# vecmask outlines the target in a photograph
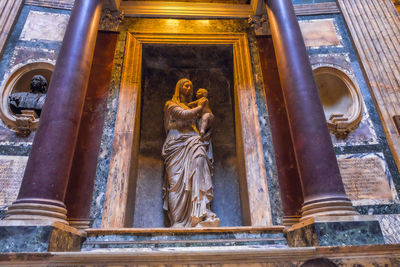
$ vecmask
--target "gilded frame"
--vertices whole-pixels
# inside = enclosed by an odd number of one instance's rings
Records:
[[[139,140],[140,120],[140,99],[142,51],[142,44],[169,44],[200,45],[204,44],[221,45],[232,45],[234,62],[234,80],[236,135],[237,158],[240,162],[239,178],[243,223],[250,226],[272,226],[272,216],[267,181],[267,176],[261,137],[261,132],[256,103],[252,69],[247,35],[242,33],[199,34],[181,33],[176,34],[164,33],[128,33],[126,44],[125,55],[113,141],[113,147],[110,164],[102,220],[102,228],[122,228],[132,226],[135,194],[135,181],[137,173],[137,149]]]

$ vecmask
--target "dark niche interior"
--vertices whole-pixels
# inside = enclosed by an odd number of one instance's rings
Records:
[[[169,221],[162,208],[163,204],[162,195],[164,168],[161,152],[166,135],[163,122],[163,110],[165,102],[172,98],[177,81],[182,78],[189,78],[193,83],[194,93],[200,88],[206,88],[209,92],[209,99],[211,108],[215,116],[213,127],[212,139],[214,159],[214,173],[213,177],[214,197],[211,208],[221,220],[221,226],[238,226],[242,225],[236,153],[234,102],[233,51],[232,46],[211,46],[197,45],[193,46],[159,45],[144,45],[142,56],[141,114],[140,125],[139,156],[133,227],[164,227],[169,226]]]

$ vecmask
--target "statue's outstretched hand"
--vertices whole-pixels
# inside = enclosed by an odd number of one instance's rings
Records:
[[[199,107],[200,105],[203,109],[206,104],[207,104],[208,100],[206,97],[203,97],[199,99],[198,103]]]

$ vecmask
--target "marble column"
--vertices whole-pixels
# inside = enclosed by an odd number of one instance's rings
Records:
[[[80,229],[85,229],[89,228],[90,222],[89,216],[92,199],[97,163],[104,123],[107,105],[107,100],[110,82],[116,43],[118,33],[114,32],[99,32],[97,39],[93,62],[91,70],[82,118],[73,162],[67,191],[65,201],[68,210],[67,215],[69,224],[74,227]]]
[[[324,215],[357,215],[346,195],[336,159],[316,85],[303,39],[291,0],[267,0],[267,8],[276,56],[279,74],[283,92],[297,164],[300,176],[304,201],[301,220]]]
[[[297,168],[296,159],[290,134],[289,125],[280,82],[276,77],[279,76],[277,64],[274,50],[272,40],[270,36],[266,37],[257,37],[257,43],[259,50],[261,66],[262,70],[270,124],[273,143],[278,174],[280,192],[283,210],[283,226],[290,226],[298,222],[301,216],[301,209],[303,202],[303,197],[301,188],[300,179]]]
[[[102,4],[102,0],[76,0],[59,54],[48,92],[47,97],[40,120],[17,200],[10,206],[6,215],[8,220],[27,220],[42,219],[61,222],[67,224],[64,200],[69,178],[85,98],[87,85],[93,57]]]

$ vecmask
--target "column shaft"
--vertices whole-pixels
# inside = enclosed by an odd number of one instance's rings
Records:
[[[90,221],[89,216],[94,186],[96,172],[97,162],[103,130],[105,116],[107,105],[107,98],[108,94],[116,42],[118,33],[106,32],[99,32],[97,39],[93,62],[91,71],[79,133],[65,201],[68,210],[67,215],[69,224],[77,228],[85,229],[89,227]]]
[[[279,73],[285,101],[296,158],[298,168],[301,180],[304,202],[302,210],[302,220],[317,215],[348,215],[356,213],[345,193],[335,154],[327,127],[323,110],[303,39],[291,0],[267,0],[267,8],[276,55]]]
[[[301,209],[303,202],[303,197],[301,187],[292,140],[291,139],[288,119],[283,97],[280,81],[275,78],[279,76],[272,40],[270,37],[257,37],[257,42],[260,55],[260,60],[265,88],[269,118],[277,168],[283,211],[283,225],[288,226],[292,225],[298,222],[301,216]]]
[[[66,212],[64,201],[67,186],[84,103],[100,17],[102,0],[76,0],[59,54],[38,127],[17,200],[10,206],[7,215],[8,219],[47,219],[58,220],[66,223]]]

